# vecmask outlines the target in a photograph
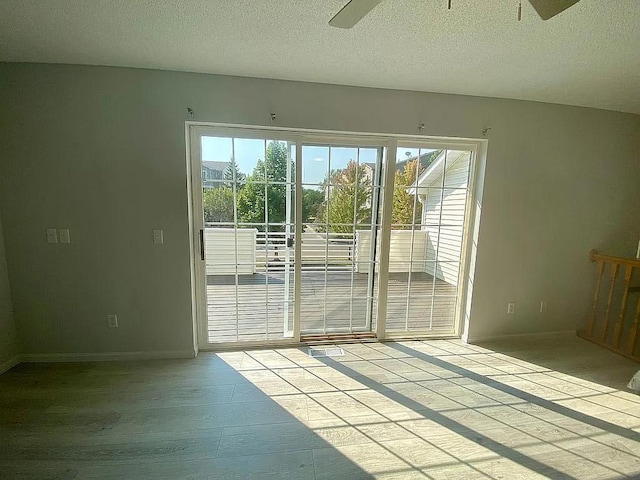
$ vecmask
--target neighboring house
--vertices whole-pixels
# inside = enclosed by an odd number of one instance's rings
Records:
[[[422,174],[414,185],[408,191],[412,194],[417,194],[422,207],[421,222],[423,231],[427,231],[426,272],[453,285],[458,283],[467,197],[471,157],[471,151],[441,151],[435,160]]]
[[[363,167],[364,172],[364,176],[369,180],[370,184],[370,185],[374,185],[374,176],[376,168],[376,163],[372,162],[363,162],[359,165]]]
[[[375,184],[374,177],[376,169],[376,163],[372,162],[362,162],[359,166],[363,167],[364,173],[364,177],[368,180],[370,185],[372,186]],[[372,200],[370,196],[365,200],[364,208],[370,209],[372,204]]]
[[[203,188],[216,188],[222,185],[221,181],[224,177],[224,172],[231,162],[217,161],[202,161],[202,178]]]

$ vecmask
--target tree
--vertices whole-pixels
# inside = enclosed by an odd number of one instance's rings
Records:
[[[287,166],[289,159],[286,143],[273,141],[267,145],[265,160],[258,160],[252,174],[246,178],[246,183],[238,195],[238,218],[240,222],[261,224],[265,223],[265,198],[266,198],[268,218],[268,223],[284,223],[286,213],[286,192]],[[269,230],[282,230],[278,227],[270,227]],[[265,226],[255,225],[258,229],[263,230]],[[282,182],[277,185],[271,182]]]
[[[233,188],[234,180],[235,178],[236,188],[238,189],[242,187],[246,178],[246,175],[240,171],[234,158],[232,158],[229,164],[225,169],[223,173],[224,185],[230,188]]]
[[[394,183],[392,222],[394,229],[410,229],[412,224],[420,222],[420,203],[415,197],[407,191],[415,182],[420,171],[420,163],[418,158],[407,162],[403,170],[396,172]],[[414,209],[414,202],[415,204],[415,212]]]
[[[331,186],[325,181],[328,200],[324,202],[322,210],[322,223],[328,223],[329,231],[340,233],[353,233],[354,225],[371,223],[371,179],[367,172],[368,165],[359,165],[351,159],[345,168],[331,172]]]
[[[204,213],[205,222],[234,222],[233,201],[233,190],[226,186],[221,186],[218,188],[212,188],[205,191],[203,195]]]
[[[409,159],[405,162],[399,162],[399,169],[396,173],[394,183],[394,192],[392,218],[393,229],[411,229],[411,225],[417,224],[421,224],[421,205],[420,201],[407,191],[410,187],[414,185],[419,177],[436,159],[440,155],[441,151],[435,150],[430,152],[421,154],[419,157]],[[403,167],[400,166],[405,163]]]
[[[317,190],[308,188],[302,191],[303,196],[302,203],[302,223],[312,223],[318,221],[322,215],[322,208],[326,194],[321,190]]]

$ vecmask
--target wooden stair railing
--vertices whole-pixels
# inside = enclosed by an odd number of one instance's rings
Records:
[[[604,347],[624,356],[640,362],[640,349],[638,344],[640,313],[640,280],[640,259],[634,259],[600,254],[593,249],[589,255],[590,261],[597,263],[596,276],[596,284],[591,311],[585,328],[577,332],[578,336]],[[601,304],[603,293],[603,283],[607,283],[608,278],[608,285],[604,286],[606,290],[606,305]],[[630,311],[629,307],[630,302],[633,306]]]

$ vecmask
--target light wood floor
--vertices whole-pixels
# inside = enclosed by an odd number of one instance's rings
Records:
[[[475,479],[527,479],[531,478],[608,479],[640,476],[640,397],[624,391],[624,385],[639,366],[570,335],[470,346],[457,341],[440,341],[345,345],[343,357],[310,358],[302,348],[201,354],[197,359],[116,363],[50,364],[21,365],[0,377],[0,478],[7,479],[280,479]]]

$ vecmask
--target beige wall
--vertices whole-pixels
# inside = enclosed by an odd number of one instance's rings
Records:
[[[593,267],[586,258],[591,247],[619,255],[634,255],[640,233],[640,116],[530,102],[144,70],[90,67],[0,64],[1,208],[3,213],[16,323],[27,353],[86,352],[186,351],[192,348],[191,308],[184,129],[187,106],[195,109],[195,120],[260,125],[270,125],[270,112],[276,112],[278,126],[339,130],[415,134],[421,122],[429,135],[480,138],[482,127],[491,126],[470,331],[470,337],[573,329],[584,317],[593,280]],[[43,233],[48,226],[71,228],[72,245],[47,245]],[[151,232],[155,228],[165,229],[165,246],[153,246]],[[121,327],[108,330],[105,314],[118,313]],[[506,302],[516,301],[516,315],[506,316]],[[549,302],[546,315],[537,313],[540,300]]]
[[[14,322],[6,258],[2,225],[2,220],[0,217],[0,373],[12,365],[11,360],[17,355],[19,350],[17,343],[15,326]]]

